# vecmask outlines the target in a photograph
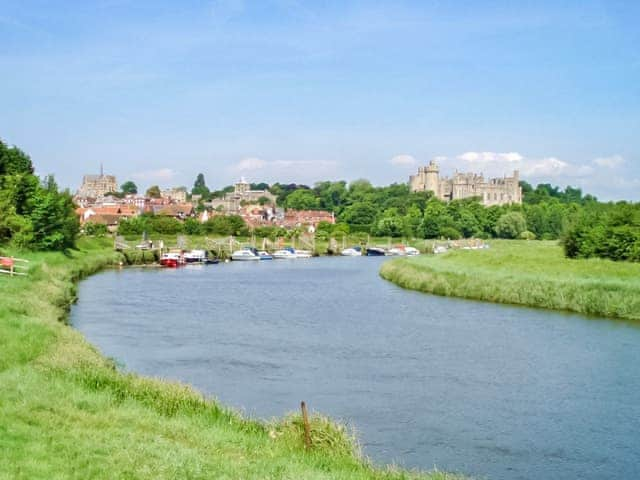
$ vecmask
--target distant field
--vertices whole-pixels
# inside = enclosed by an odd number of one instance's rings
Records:
[[[561,248],[556,242],[520,241],[493,241],[489,250],[458,250],[442,254],[392,260],[384,264],[380,272],[382,277],[403,287],[434,294],[569,311],[632,320],[640,320],[640,264],[625,263],[598,259],[578,260],[565,259]]]

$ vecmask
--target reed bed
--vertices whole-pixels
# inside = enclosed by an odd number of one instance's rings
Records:
[[[476,250],[456,250],[443,254],[393,260],[384,264],[380,272],[382,277],[403,287],[428,293],[494,302],[576,312],[592,315],[631,320],[640,320],[640,264],[597,259],[579,260],[564,258],[561,247],[554,242],[522,241],[493,241],[490,249]]]

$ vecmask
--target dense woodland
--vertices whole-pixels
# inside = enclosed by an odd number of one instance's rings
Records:
[[[563,190],[547,183],[534,187],[523,181],[524,203],[519,205],[484,207],[475,198],[442,203],[429,192],[411,193],[407,184],[395,184],[377,188],[365,179],[351,182],[319,182],[312,187],[295,184],[251,184],[252,189],[269,189],[281,207],[301,210],[320,209],[335,212],[337,225],[321,224],[317,234],[325,236],[360,233],[378,236],[455,239],[472,237],[483,238],[534,239],[562,240],[567,257],[578,258],[599,257],[620,260],[640,261],[640,203],[620,202],[604,203],[576,188],[568,187]],[[72,247],[79,230],[71,194],[67,191],[60,192],[52,176],[40,179],[36,176],[30,158],[19,149],[0,142],[0,244],[12,244],[18,247],[42,250],[59,250]],[[240,216],[217,216],[202,224],[193,218],[182,222],[170,217],[143,215],[120,223],[119,234],[136,235],[144,232],[228,235],[246,235],[250,232]],[[213,192],[206,186],[204,175],[199,174],[191,192],[207,200],[233,190],[231,186]],[[261,227],[252,233],[262,237],[291,236],[300,233],[273,227]],[[86,225],[86,234],[105,232],[99,226]],[[127,189],[131,192],[135,185],[126,181]]]

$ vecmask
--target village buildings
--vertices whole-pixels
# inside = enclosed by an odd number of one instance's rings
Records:
[[[75,199],[78,206],[76,212],[82,225],[88,223],[104,224],[112,232],[116,231],[120,222],[124,219],[144,214],[173,217],[181,221],[195,217],[201,224],[218,215],[240,215],[249,228],[272,226],[288,229],[296,228],[312,233],[320,222],[336,223],[332,212],[312,210],[287,210],[276,206],[277,197],[267,190],[252,190],[244,178],[234,185],[234,190],[217,199],[199,204],[199,196],[191,195],[191,201],[187,201],[187,191],[183,188],[174,188],[162,190],[160,198],[150,198],[140,194],[129,194],[122,197],[109,194],[118,190],[114,176],[101,175],[86,175]],[[95,180],[99,177],[106,180]]]
[[[185,203],[187,200],[187,194],[186,190],[183,186],[182,188],[175,188],[165,189],[161,191],[161,197],[177,203]]]
[[[412,192],[431,191],[438,198],[445,201],[476,197],[486,206],[512,204],[522,204],[522,190],[519,184],[519,174],[517,170],[513,172],[513,176],[508,177],[484,179],[483,174],[455,172],[452,178],[440,177],[439,167],[433,159],[427,166],[420,167],[416,175],[410,176],[409,184]]]

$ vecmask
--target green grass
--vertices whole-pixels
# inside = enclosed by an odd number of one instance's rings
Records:
[[[427,473],[406,472],[390,467],[378,469],[359,456],[356,441],[338,425],[318,415],[312,417],[313,450],[306,451],[303,446],[301,420],[296,414],[269,423],[247,419],[187,386],[120,372],[78,333],[63,322],[75,297],[75,281],[121,259],[110,250],[110,240],[84,240],[80,250],[65,255],[58,253],[20,254],[31,259],[29,276],[25,278],[0,277],[0,479],[330,479],[399,479],[404,478],[449,479],[458,477],[437,472]]]
[[[457,250],[443,254],[393,260],[384,264],[381,269],[380,276],[405,288],[441,295],[577,312],[594,315],[640,321],[640,264],[595,259],[575,260],[564,258],[561,247],[554,242],[522,241],[493,241],[489,250]]]

